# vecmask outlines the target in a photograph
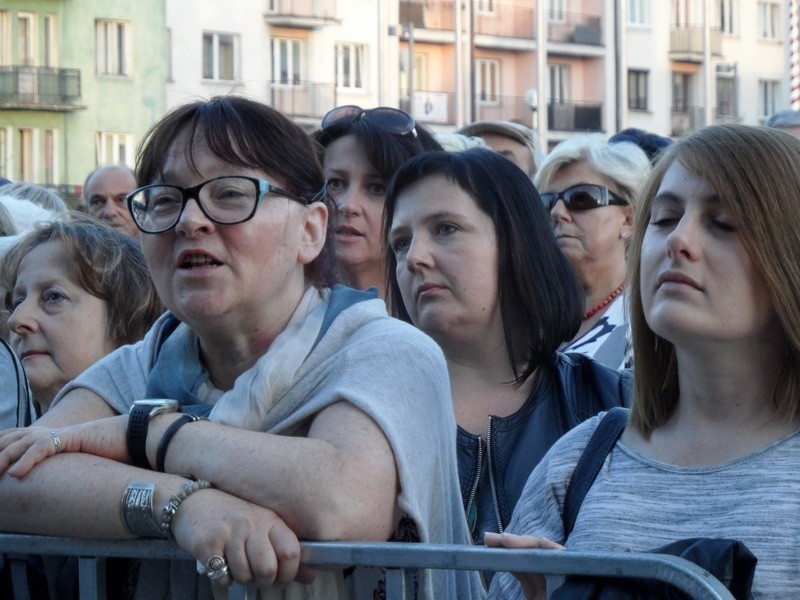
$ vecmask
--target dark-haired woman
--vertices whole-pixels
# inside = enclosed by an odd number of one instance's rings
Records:
[[[386,188],[390,178],[406,160],[430,149],[442,150],[437,141],[406,112],[390,107],[367,109],[349,105],[334,108],[323,119],[315,138],[324,148],[323,163],[326,192],[336,205],[332,241],[341,280],[356,289],[376,288],[383,299],[386,295],[385,267],[387,254],[382,242],[381,227]]]
[[[399,317],[412,322],[435,339],[444,351],[448,366],[458,431],[457,438],[462,497],[474,541],[481,543],[485,532],[503,532],[528,475],[561,434],[600,411],[623,403],[627,392],[628,377],[582,356],[559,355],[557,348],[577,331],[583,306],[580,285],[556,243],[547,216],[531,181],[516,165],[487,149],[473,149],[458,153],[431,152],[412,159],[400,169],[387,190],[386,218],[392,303]]]
[[[455,454],[447,436],[455,434],[443,355],[427,336],[387,315],[385,304],[373,294],[331,284],[324,259],[328,209],[318,198],[323,178],[313,143],[303,129],[272,108],[243,98],[222,97],[180,106],[157,123],[144,142],[137,164],[140,187],[127,197],[155,285],[169,312],[157,321],[141,343],[117,350],[70,384],[35,428],[2,432],[0,448],[0,530],[88,537],[171,537],[200,562],[142,564],[137,592],[161,598],[178,593],[204,598],[235,581],[257,585],[261,597],[363,598],[380,593],[382,574],[375,569],[324,571],[305,590],[292,581],[298,576],[307,584],[311,573],[299,568],[299,539],[466,543],[468,536],[460,508]],[[421,599],[474,597],[480,582],[470,572],[420,571],[416,580]],[[447,432],[444,436],[422,435],[428,427]]]

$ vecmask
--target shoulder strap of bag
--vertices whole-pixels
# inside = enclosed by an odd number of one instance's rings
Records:
[[[620,407],[614,407],[608,411],[598,425],[582,454],[573,473],[567,488],[562,515],[564,530],[565,541],[570,535],[582,503],[588,491],[594,482],[607,456],[624,430],[628,417],[628,409]]]

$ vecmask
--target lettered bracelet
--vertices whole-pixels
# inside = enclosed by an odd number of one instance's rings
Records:
[[[153,512],[152,503],[155,483],[130,482],[123,494],[121,516],[123,523],[130,532],[137,536],[144,537],[168,537],[159,524]]]
[[[184,414],[174,421],[170,425],[163,435],[158,445],[156,457],[156,469],[160,472],[165,472],[165,460],[168,447],[173,437],[181,427],[189,423],[207,419],[198,415]]]
[[[199,490],[213,487],[210,482],[203,480],[189,480],[184,485],[181,491],[176,495],[172,496],[163,509],[160,527],[163,537],[172,538],[171,526],[173,518],[183,501],[191,494]]]

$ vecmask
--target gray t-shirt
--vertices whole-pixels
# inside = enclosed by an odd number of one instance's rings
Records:
[[[724,464],[700,467],[680,467],[646,458],[619,441],[609,455],[582,505],[566,548],[581,551],[645,551],[681,539],[697,537],[729,538],[743,542],[758,559],[753,586],[753,598],[800,598],[800,435],[798,431],[756,452]],[[542,536],[563,544],[562,507],[567,485],[580,455],[599,422],[600,414],[578,426],[559,440],[531,474],[507,530],[512,533]],[[523,598],[521,587],[509,573],[499,573],[491,587],[489,598]]]

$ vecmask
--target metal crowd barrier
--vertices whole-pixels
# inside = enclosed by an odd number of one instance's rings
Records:
[[[413,597],[413,586],[408,585],[410,572],[416,568],[534,572],[550,575],[589,575],[609,577],[654,579],[668,583],[697,600],[732,600],[733,596],[717,579],[700,567],[680,557],[645,553],[580,552],[531,549],[525,550],[410,543],[362,543],[306,542],[302,545],[302,562],[320,567],[377,566],[386,568],[386,600],[399,600]],[[80,600],[106,600],[105,559],[111,557],[194,560],[187,553],[171,542],[159,540],[93,540],[14,534],[0,534],[0,555],[71,555],[79,557]],[[229,590],[229,600],[254,600],[256,596],[254,587],[235,584]]]

